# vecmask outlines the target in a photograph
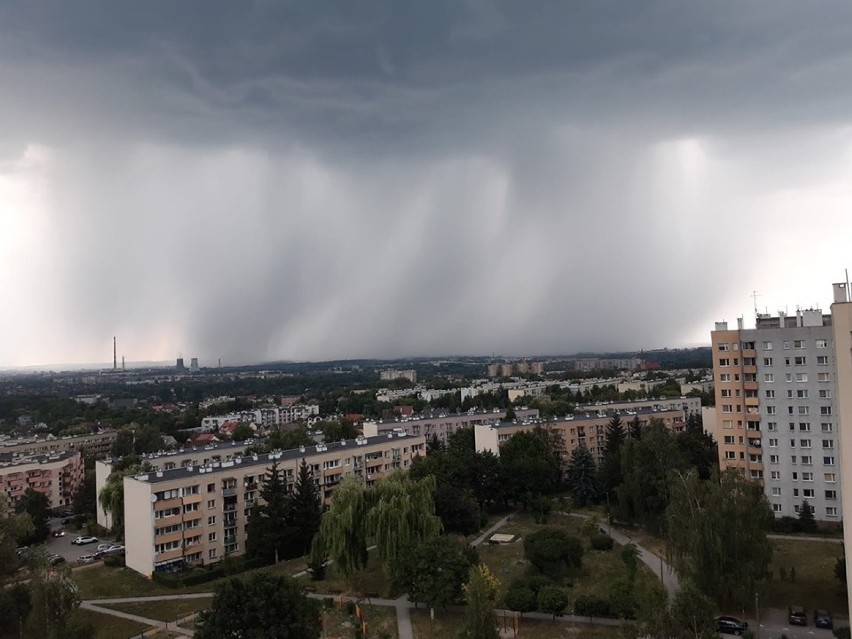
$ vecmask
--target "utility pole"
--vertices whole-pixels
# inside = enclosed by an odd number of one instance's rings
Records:
[[[759,598],[759,594],[756,590],[755,595],[755,603],[756,625],[756,630],[755,628],[757,638],[760,639],[760,619]]]

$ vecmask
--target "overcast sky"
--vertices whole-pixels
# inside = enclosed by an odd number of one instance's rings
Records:
[[[714,320],[753,317],[753,289],[761,311],[829,305],[832,284],[852,262],[852,4],[844,2],[489,2],[484,0],[412,2],[121,2],[25,2],[0,6],[0,365],[110,361],[113,334],[128,361],[199,357],[202,363],[452,354],[533,354],[707,344]]]

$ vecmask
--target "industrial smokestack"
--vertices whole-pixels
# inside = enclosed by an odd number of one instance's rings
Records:
[[[116,342],[116,338],[114,335],[114,370],[117,370],[117,355]]]

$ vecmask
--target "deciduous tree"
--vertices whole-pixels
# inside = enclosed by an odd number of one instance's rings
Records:
[[[499,639],[498,625],[494,610],[494,599],[496,595],[495,579],[488,569],[483,563],[470,568],[467,583],[464,588],[466,607],[464,636],[468,639]]]

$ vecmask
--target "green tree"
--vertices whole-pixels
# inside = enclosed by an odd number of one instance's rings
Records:
[[[122,428],[117,432],[115,441],[113,442],[111,452],[113,458],[119,458],[131,455],[133,454],[134,440],[134,431],[128,428]]]
[[[48,639],[64,639],[68,636],[67,629],[70,614],[79,607],[80,601],[77,586],[71,574],[69,565],[52,566],[48,563],[46,551],[31,559],[31,578],[29,582],[31,610],[26,621],[26,636]]]
[[[716,607],[712,601],[702,593],[698,586],[690,580],[686,580],[675,595],[670,608],[670,615],[675,636],[683,637],[683,639],[715,639],[719,636],[715,628],[715,611]]]
[[[631,543],[627,543],[621,549],[620,556],[628,572],[628,577],[631,582],[634,582],[638,570],[639,550],[635,544]]]
[[[572,569],[582,567],[583,545],[579,539],[571,535],[565,529],[554,527],[544,527],[524,538],[524,548],[525,556],[530,563],[543,574],[553,578],[560,578]]]
[[[506,497],[528,508],[535,496],[542,494],[552,494],[559,487],[562,471],[558,450],[552,433],[542,428],[537,428],[531,432],[521,432],[514,434],[500,449],[500,464]]]
[[[667,554],[678,574],[693,581],[706,595],[721,603],[727,601],[743,604],[749,602],[759,581],[765,578],[772,556],[772,547],[767,537],[773,517],[767,501],[759,485],[747,479],[738,471],[730,470],[723,473],[719,482],[699,480],[695,470],[673,473],[671,502],[666,512],[667,536]]]
[[[538,602],[536,594],[529,585],[526,580],[517,580],[510,585],[505,596],[505,605],[510,610],[522,613],[535,611],[538,606]]]
[[[325,442],[335,442],[343,440],[354,439],[358,436],[358,432],[351,421],[345,419],[338,421],[322,421],[315,425],[314,428],[323,432]]]
[[[233,441],[242,441],[253,438],[255,434],[251,427],[246,424],[241,424],[235,428],[233,432],[231,437]]]
[[[73,502],[72,509],[75,514],[94,514],[96,510],[97,500],[95,471],[86,469],[83,481],[78,491],[74,497]]]
[[[19,561],[16,552],[19,542],[32,536],[35,530],[30,514],[14,512],[10,507],[6,495],[0,492],[0,577],[14,573],[18,566]]]
[[[561,615],[569,604],[569,600],[568,593],[561,587],[551,585],[542,587],[538,595],[538,607],[541,612],[552,614],[554,621],[557,615]]]
[[[265,573],[257,573],[246,579],[231,578],[218,586],[210,610],[202,617],[203,625],[196,633],[197,639],[230,639],[237,637],[244,639],[318,639],[321,629],[318,601],[309,599],[303,592],[301,585],[290,577]]]
[[[642,435],[642,428],[638,416],[634,416],[628,426],[628,433],[630,438],[635,439],[640,439]]]
[[[44,494],[28,488],[16,503],[15,509],[18,514],[28,514],[33,525],[32,532],[18,541],[23,545],[30,545],[44,542],[50,535],[49,513],[50,505],[48,497]]]
[[[335,490],[334,497],[327,512],[323,515],[318,533],[314,537],[312,551],[321,549],[335,563],[335,567],[345,576],[349,577],[366,566],[368,557],[367,548],[367,535],[365,523],[369,508],[363,485],[353,477],[347,477],[341,481]]]
[[[697,470],[699,478],[704,480],[709,479],[718,472],[719,465],[718,450],[715,442],[709,434],[704,433],[701,416],[693,414],[688,417],[684,430],[676,436],[676,443],[683,457],[689,465],[694,466]]]
[[[288,517],[289,527],[293,532],[293,538],[290,545],[297,549],[300,554],[305,554],[309,551],[313,538],[319,529],[323,510],[322,502],[318,488],[314,481],[313,475],[303,458],[290,500]]]
[[[802,503],[799,509],[798,516],[799,529],[803,532],[812,533],[816,532],[818,529],[813,512],[813,508],[806,498]]]
[[[463,586],[467,578],[471,562],[465,546],[452,538],[440,537],[432,537],[413,542],[408,544],[395,560],[393,570],[395,586],[401,590],[406,591],[411,600],[426,603],[429,608],[445,607],[462,600]]]
[[[276,461],[267,471],[260,489],[260,501],[253,509],[246,528],[247,540],[246,551],[251,556],[264,558],[268,561],[278,562],[282,556],[287,556],[288,542],[292,537],[292,530],[288,523],[290,512],[290,502],[286,484],[282,478]]]
[[[17,583],[8,587],[0,588],[0,637],[6,637],[10,638],[23,636],[23,630],[28,616],[32,608],[31,595],[28,585]]]
[[[134,433],[134,437],[133,450],[136,455],[140,455],[159,451],[163,449],[163,440],[159,428],[152,424],[144,424],[137,427]]]
[[[494,610],[494,600],[496,588],[493,582],[493,577],[485,566],[480,564],[470,568],[467,583],[464,587],[466,606],[464,637],[468,639],[499,639],[498,625]]]
[[[114,466],[98,496],[98,502],[106,513],[110,516],[112,525],[111,529],[114,535],[120,539],[124,537],[124,498],[123,481],[125,477],[136,475],[144,471],[144,466],[140,464],[135,464],[128,466]]]
[[[575,506],[583,507],[597,500],[597,476],[595,462],[593,456],[584,445],[580,445],[572,452],[568,467],[567,476],[568,485],[574,498]]]
[[[610,420],[607,427],[606,441],[603,458],[599,471],[599,479],[600,489],[603,494],[614,498],[616,495],[615,490],[622,482],[621,457],[621,451],[625,438],[625,431],[619,415],[615,414]]]

